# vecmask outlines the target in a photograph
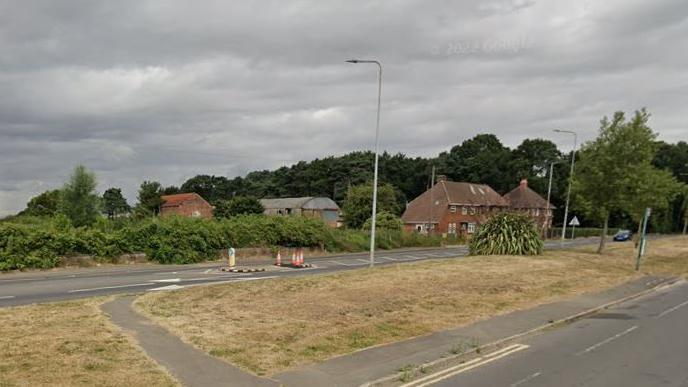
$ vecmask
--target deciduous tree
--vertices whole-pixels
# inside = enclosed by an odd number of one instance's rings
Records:
[[[72,175],[61,191],[59,207],[59,211],[68,217],[72,225],[76,227],[84,226],[88,226],[94,223],[98,215],[98,207],[99,199],[95,191],[97,183],[95,175],[91,172],[81,165],[77,165]]]
[[[131,208],[123,196],[120,188],[114,188],[114,187],[106,190],[103,194],[103,209],[104,211],[110,219],[114,218],[118,215],[125,214],[129,212]]]
[[[371,217],[372,209],[372,201],[373,191],[372,182],[351,187],[348,191],[342,209],[344,222],[347,227],[354,228],[361,228],[367,219]],[[378,188],[377,205],[376,212],[389,212],[394,214],[398,213],[398,209],[396,197],[395,188],[390,184],[380,184]]]

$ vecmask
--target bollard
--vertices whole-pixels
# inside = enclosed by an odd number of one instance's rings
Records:
[[[299,250],[299,266],[303,266],[304,264],[304,257],[303,250],[301,247]]]
[[[291,262],[292,266],[296,266],[297,265],[297,261],[296,250],[293,250],[292,253],[292,258]]]
[[[281,266],[281,255],[280,250],[278,250],[276,258],[276,262],[275,265],[277,266]]]
[[[236,265],[235,249],[231,247],[229,247],[228,250],[228,264],[229,268],[234,268]]]

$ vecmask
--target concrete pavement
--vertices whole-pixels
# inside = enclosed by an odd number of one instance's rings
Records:
[[[626,387],[643,386],[688,386],[688,284],[684,282],[640,299],[627,302],[605,312],[596,314],[567,326],[519,341],[524,348],[470,369],[477,363],[454,370],[458,373],[445,373],[443,378],[430,375],[423,381],[406,384],[405,387],[417,387],[425,385],[442,386],[562,386],[622,386]]]
[[[177,337],[169,333],[146,318],[134,311],[131,305],[134,297],[124,296],[107,303],[102,306],[103,311],[107,313],[115,324],[133,336],[148,355],[165,368],[182,384],[189,387],[241,386],[252,387],[265,386],[279,386],[276,382],[250,374],[228,363],[211,356],[183,342]]]
[[[418,366],[435,362],[436,367],[441,367],[450,360],[457,347],[469,352],[475,347],[523,335],[536,329],[540,329],[555,321],[564,319],[620,299],[652,289],[667,279],[652,277],[644,277],[599,293],[574,297],[563,301],[542,305],[531,309],[514,312],[458,328],[408,340],[370,348],[328,360],[324,362],[275,375],[274,378],[289,386],[318,386],[326,384],[332,386],[356,386],[372,383],[396,381],[398,371],[409,365]]]

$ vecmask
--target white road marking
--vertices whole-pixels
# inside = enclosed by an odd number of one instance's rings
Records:
[[[586,349],[575,354],[577,356],[590,352],[604,345],[625,335],[633,331],[639,327],[634,325],[626,330],[606,339],[598,343],[587,348]]]
[[[171,271],[173,272],[160,272],[154,274],[161,275],[176,274],[179,272],[175,271]]]
[[[336,261],[331,261],[331,262],[344,266],[360,266],[360,264],[349,264]]]
[[[390,261],[396,261],[398,260],[390,257],[380,257],[380,259],[382,259]]]
[[[673,312],[686,305],[688,305],[688,301],[686,301],[666,310],[660,313],[657,317],[658,318],[660,318],[668,314]]]
[[[204,271],[204,274],[208,274],[214,270],[215,269],[206,269],[208,270]]]
[[[133,287],[148,286],[153,284],[149,282],[149,283],[132,284],[128,285],[111,286],[107,287],[91,288],[85,289],[69,290],[68,293],[86,292],[91,291],[110,289]]]
[[[15,298],[17,296],[0,296],[0,300],[9,299]]]
[[[184,286],[174,285],[170,285],[161,287],[157,288],[149,289],[146,291],[165,291],[176,290],[184,288]]]
[[[150,282],[163,283],[174,283],[179,282],[182,280],[179,278],[175,278],[173,279],[169,279],[153,280]]]
[[[529,346],[524,344],[514,344],[514,345],[507,347],[489,354],[452,367],[403,385],[400,387],[422,387],[430,385],[478,367],[507,356],[519,351],[529,348]]]
[[[516,382],[510,385],[512,386],[509,387],[516,387],[528,382],[533,379],[541,375],[541,372],[537,372],[533,374],[528,376],[527,377]]]

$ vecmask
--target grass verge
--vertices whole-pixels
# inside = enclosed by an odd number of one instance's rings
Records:
[[[173,292],[148,294],[138,299],[136,305],[138,309],[186,341],[216,356],[258,374],[273,374],[283,370],[372,346],[401,340],[463,325],[500,314],[541,304],[577,294],[602,290],[646,273],[685,275],[688,271],[688,237],[650,241],[641,273],[633,271],[635,256],[632,243],[613,244],[604,255],[593,254],[593,247],[569,251],[549,251],[538,257],[486,256],[388,266],[333,274],[191,288]]]
[[[0,324],[2,331],[0,338],[0,386],[124,386],[173,386],[178,385],[169,375],[148,358],[102,314],[98,306],[104,299],[89,299],[75,301],[5,308],[0,309]]]

